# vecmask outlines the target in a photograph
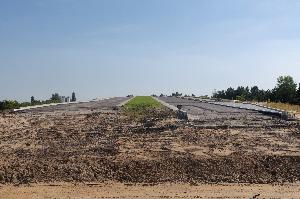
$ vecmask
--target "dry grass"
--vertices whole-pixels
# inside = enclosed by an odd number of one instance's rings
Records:
[[[277,103],[271,102],[266,104],[269,105],[267,106],[274,108],[285,110],[292,113],[297,114],[297,115],[300,114],[300,106],[298,105],[294,105],[286,103]]]

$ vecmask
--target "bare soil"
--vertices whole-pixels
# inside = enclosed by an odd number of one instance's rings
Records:
[[[104,101],[70,105],[70,106],[49,107],[17,113],[4,113],[0,115],[0,184],[6,185],[0,191],[9,190],[10,185],[20,185],[46,183],[103,183],[110,182],[126,184],[142,183],[147,185],[158,186],[168,183],[183,184],[183,186],[200,186],[204,183],[242,183],[259,184],[298,183],[300,179],[300,127],[296,121],[284,121],[277,118],[246,111],[236,113],[235,110],[215,112],[203,109],[203,113],[198,115],[204,118],[193,121],[181,121],[176,119],[172,111],[165,109],[157,109],[140,120],[134,120],[121,110],[114,107],[127,98],[114,98]],[[212,114],[219,115],[212,121]],[[207,118],[202,115],[206,112]]]
[[[0,187],[0,199],[14,199],[18,198],[27,199],[105,199],[130,199],[134,198],[139,199],[157,199],[161,198],[176,199],[180,198],[189,199],[201,198],[205,199],[220,198],[248,199],[273,198],[295,199],[299,198],[300,188],[300,184],[269,185],[261,184],[200,184],[196,186],[191,186],[188,184],[179,183],[175,184],[161,184],[157,185],[145,184],[127,184],[111,182],[105,183],[73,184],[66,183],[44,184],[35,184],[31,186],[8,186]]]

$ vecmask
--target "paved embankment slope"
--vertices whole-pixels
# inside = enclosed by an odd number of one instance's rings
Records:
[[[23,112],[27,113],[30,112],[32,113],[37,112],[35,113],[41,112],[45,112],[74,111],[89,111],[93,110],[94,111],[108,109],[106,110],[112,109],[117,106],[129,99],[130,98],[124,97],[115,97],[111,98],[107,98],[95,101],[85,102],[69,103],[57,104],[39,107],[34,107],[22,110],[17,110],[17,112]]]
[[[187,112],[190,119],[204,121],[207,126],[209,124],[219,126],[217,125],[240,126],[259,126],[263,125],[268,126],[268,125],[273,126],[287,125],[291,123],[282,119],[271,114],[265,114],[258,111],[254,109],[249,109],[250,105],[244,104],[245,108],[233,107],[231,106],[221,105],[217,103],[209,102],[203,102],[203,101],[184,98],[168,97],[159,97],[158,99],[174,107],[178,105],[182,105],[182,110]]]

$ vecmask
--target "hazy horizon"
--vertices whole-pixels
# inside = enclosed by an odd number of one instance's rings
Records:
[[[99,97],[134,95],[167,94],[177,91],[188,94],[211,95],[214,89],[219,90],[240,86],[258,86],[263,89],[272,89],[276,84],[277,77],[290,74],[296,82],[300,83],[300,1],[260,0],[239,1],[235,0],[218,1],[178,0],[154,0],[150,1],[128,0],[1,0],[0,4],[0,82],[1,86],[0,99],[13,99],[23,101],[30,101],[30,95],[38,99],[48,99],[53,92],[68,96],[75,90],[79,101]]]

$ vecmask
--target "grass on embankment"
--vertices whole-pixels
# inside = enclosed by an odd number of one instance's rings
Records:
[[[294,114],[298,117],[300,117],[300,106],[298,105],[294,105],[286,103],[280,103],[270,102],[266,104],[268,105],[266,106],[273,108],[284,110]]]
[[[126,109],[135,110],[143,109],[148,108],[160,108],[162,105],[156,100],[149,96],[137,96],[131,100],[124,106]]]
[[[130,118],[137,120],[143,120],[151,117],[156,115],[159,109],[163,109],[163,105],[156,100],[149,96],[137,96],[124,105],[123,110]]]

